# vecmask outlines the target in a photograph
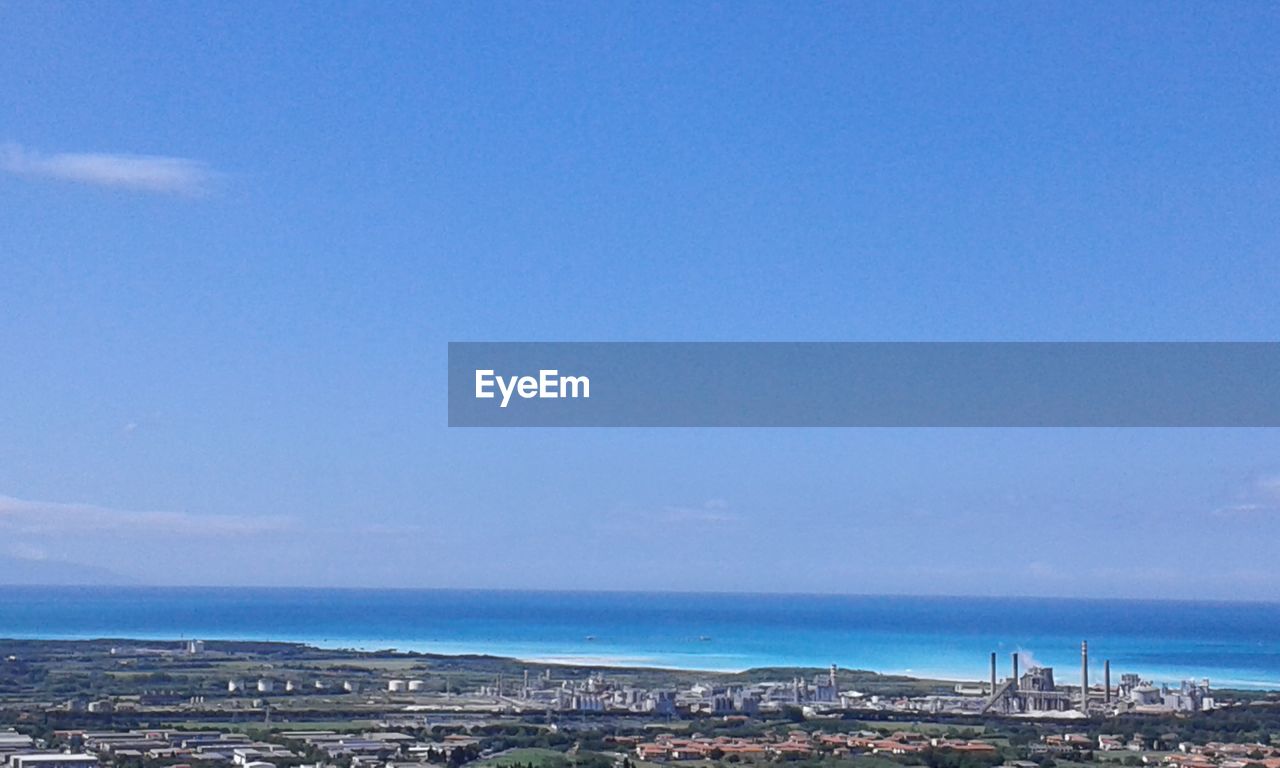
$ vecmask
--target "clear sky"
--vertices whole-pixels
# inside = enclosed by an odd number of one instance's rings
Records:
[[[1280,323],[1280,11],[1271,3],[579,3],[1,3],[0,31],[0,581],[116,580],[160,584],[275,584],[1176,596],[1275,599],[1280,593],[1280,436],[1273,430],[449,430],[445,425],[445,352],[449,340],[1275,340]]]

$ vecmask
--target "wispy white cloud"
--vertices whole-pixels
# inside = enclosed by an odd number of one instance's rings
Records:
[[[695,523],[720,524],[736,522],[740,517],[729,510],[729,505],[723,499],[711,499],[698,506],[667,506],[662,509],[662,516],[665,522],[674,523]]]
[[[25,561],[44,561],[48,559],[48,552],[43,548],[24,542],[19,542],[8,545],[6,552],[8,555],[18,560]]]
[[[1260,496],[1280,504],[1280,474],[1260,475],[1254,481],[1254,490]]]
[[[433,528],[423,524],[372,523],[368,523],[349,528],[340,529],[341,533],[376,536],[411,536],[429,533]]]
[[[207,193],[218,175],[202,162],[186,158],[150,155],[99,153],[64,153],[46,154],[27,149],[15,143],[0,145],[0,170],[18,176],[58,180],[95,186],[186,196],[198,196]]]
[[[1280,474],[1261,474],[1253,477],[1236,496],[1232,503],[1215,508],[1211,513],[1214,517],[1225,518],[1239,518],[1273,514],[1280,514]]]
[[[700,503],[679,503],[664,505],[638,505],[622,503],[592,518],[592,528],[606,536],[633,535],[646,537],[661,536],[678,529],[691,541],[700,536],[718,535],[733,530],[741,530],[737,525],[745,522],[742,516],[730,509],[729,504],[721,499],[710,499]]]
[[[82,535],[120,534],[135,535],[196,536],[243,536],[280,531],[289,528],[289,521],[280,518],[221,515],[199,515],[181,512],[123,510],[89,504],[26,500],[0,495],[0,534],[33,536],[52,535],[63,537]]]
[[[1233,504],[1217,507],[1211,513],[1214,517],[1225,518],[1245,517],[1267,513],[1273,511],[1274,507],[1266,504],[1254,503],[1243,503],[1239,504]]]

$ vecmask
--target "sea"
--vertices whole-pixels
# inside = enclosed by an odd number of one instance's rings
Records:
[[[1095,599],[600,592],[276,588],[0,587],[0,637],[59,639],[108,638],[148,640],[227,639],[301,642],[327,648],[390,649],[447,654],[489,654],[535,661],[585,665],[644,666],[725,671],[777,666],[840,667],[952,680],[986,680],[989,675],[989,653],[997,652],[1002,677],[1008,674],[1011,653],[1020,653],[1021,666],[1053,666],[1057,679],[1068,684],[1079,680],[1081,640],[1089,642],[1092,680],[1101,680],[1103,660],[1110,660],[1113,680],[1128,672],[1159,683],[1208,678],[1213,686],[1280,690],[1280,603],[1252,603]]]

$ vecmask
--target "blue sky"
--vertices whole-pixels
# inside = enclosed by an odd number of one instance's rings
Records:
[[[1280,120],[1280,13],[1266,4],[395,4],[0,4],[0,539],[0,581],[116,579],[143,583],[555,587],[1274,598],[1280,591],[1280,440],[1272,430],[727,430],[451,431],[445,427],[445,344],[451,340],[1274,340],[1280,321]]]

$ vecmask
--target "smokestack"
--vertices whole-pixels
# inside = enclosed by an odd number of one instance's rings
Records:
[[[1082,641],[1081,648],[1081,711],[1087,713],[1088,705],[1088,648],[1087,641]]]
[[[1109,659],[1104,661],[1104,686],[1105,690],[1104,695],[1104,701],[1109,704],[1111,700],[1111,688],[1110,665]]]
[[[997,656],[995,652],[991,652],[990,657],[990,674],[991,694],[994,695],[996,690],[997,682]]]
[[[837,682],[837,665],[831,664],[829,672],[829,684],[831,688],[835,689]]]
[[[1017,652],[1012,653],[1012,687],[1015,691],[1019,685],[1019,656]]]

